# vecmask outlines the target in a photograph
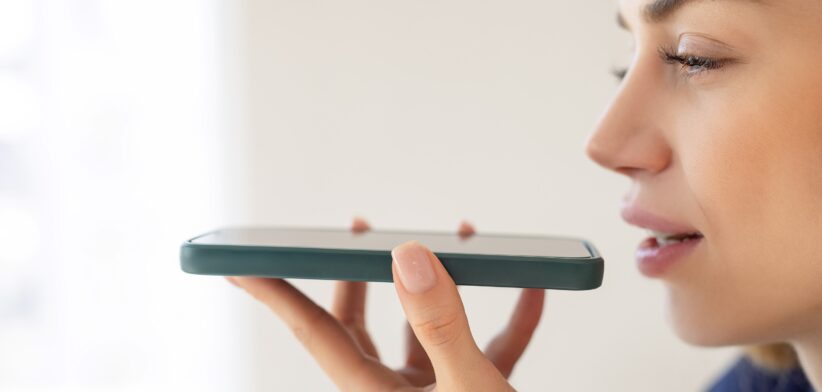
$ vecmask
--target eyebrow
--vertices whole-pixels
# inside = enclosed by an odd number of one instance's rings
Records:
[[[654,1],[646,5],[642,8],[642,14],[645,20],[651,23],[655,23],[663,20],[680,8],[686,3],[693,1],[691,0],[654,0]]]
[[[649,23],[657,23],[662,21],[686,4],[696,0],[654,0],[654,1],[643,6],[641,13],[645,21]],[[620,27],[627,30],[629,29],[625,19],[621,12],[617,12],[617,22]],[[753,3],[762,3],[762,0],[746,0],[746,2]]]

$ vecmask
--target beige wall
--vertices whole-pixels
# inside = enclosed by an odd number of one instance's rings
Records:
[[[464,217],[475,223],[480,231],[576,235],[593,240],[607,261],[604,287],[590,292],[549,291],[545,318],[511,381],[522,390],[584,391],[603,390],[660,391],[692,391],[703,387],[737,351],[697,349],[679,342],[666,325],[662,310],[663,292],[659,284],[640,277],[631,256],[643,233],[620,222],[618,204],[628,181],[595,167],[583,154],[584,141],[617,85],[608,70],[627,54],[629,38],[615,28],[615,6],[611,2],[545,1],[303,1],[245,0],[234,20],[234,34],[226,43],[233,57],[226,70],[237,83],[226,93],[234,97],[236,133],[230,157],[235,163],[229,179],[236,223],[346,226],[353,215],[367,216],[375,227],[450,230]],[[261,390],[331,390],[330,383],[283,325],[260,306],[247,302],[250,331],[245,342],[254,350],[254,381]],[[390,284],[372,284],[368,321],[384,358],[395,366],[401,361],[403,316]],[[504,323],[516,294],[516,290],[466,287],[462,291],[475,335],[482,345]],[[297,281],[315,300],[328,304],[332,283]]]

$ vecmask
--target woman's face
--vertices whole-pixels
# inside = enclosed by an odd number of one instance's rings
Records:
[[[640,246],[638,264],[644,274],[660,278],[666,285],[669,318],[679,336],[690,343],[705,345],[745,344],[799,339],[822,327],[822,0],[753,0],[627,0],[619,2],[620,15],[634,38],[633,59],[617,93],[586,146],[589,156],[601,165],[628,176],[633,184],[625,199],[624,217],[631,223],[669,232],[700,233],[692,240],[672,245],[650,239]]]

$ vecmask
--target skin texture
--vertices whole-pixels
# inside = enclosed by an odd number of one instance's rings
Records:
[[[391,369],[380,362],[379,355],[366,330],[365,320],[366,282],[337,282],[334,301],[329,313],[283,279],[248,277],[227,277],[231,283],[244,289],[267,306],[290,327],[292,331],[341,391],[391,391],[440,390],[449,391],[514,390],[506,381],[530,340],[542,314],[545,290],[524,289],[506,327],[495,337],[483,352],[473,339],[459,294],[453,281],[434,254],[416,241],[397,246],[392,252],[395,261],[392,266],[396,290],[408,320],[406,339],[407,353],[405,366],[398,370]],[[426,290],[413,292],[406,289],[398,274],[397,259],[404,259],[408,255],[420,255],[434,270],[433,282]],[[355,233],[369,230],[368,222],[355,218],[351,228]],[[460,236],[469,237],[475,233],[473,226],[463,222],[457,231]]]
[[[653,24],[643,19],[641,11],[647,0],[620,1],[620,11],[634,38],[634,57],[619,90],[589,140],[586,153],[600,165],[629,177],[632,185],[624,201],[677,222],[697,228],[705,237],[691,253],[659,277],[666,285],[668,319],[679,337],[697,345],[734,345],[786,341],[793,344],[807,373],[818,390],[822,382],[822,71],[822,2],[815,0],[788,0],[759,3],[739,0],[692,1],[661,21]],[[661,44],[682,53],[730,60],[718,69],[665,63],[656,52]]]

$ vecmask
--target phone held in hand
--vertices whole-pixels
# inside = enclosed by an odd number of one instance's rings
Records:
[[[357,233],[349,230],[320,228],[238,227],[212,231],[185,241],[181,247],[180,257],[182,270],[190,274],[233,276],[248,276],[386,282],[392,282],[391,259],[391,248],[413,239],[430,248],[438,257],[457,285],[466,285],[579,290],[595,289],[601,285],[605,262],[592,244],[585,240],[565,237],[483,234],[468,236],[441,232],[370,231]]]

